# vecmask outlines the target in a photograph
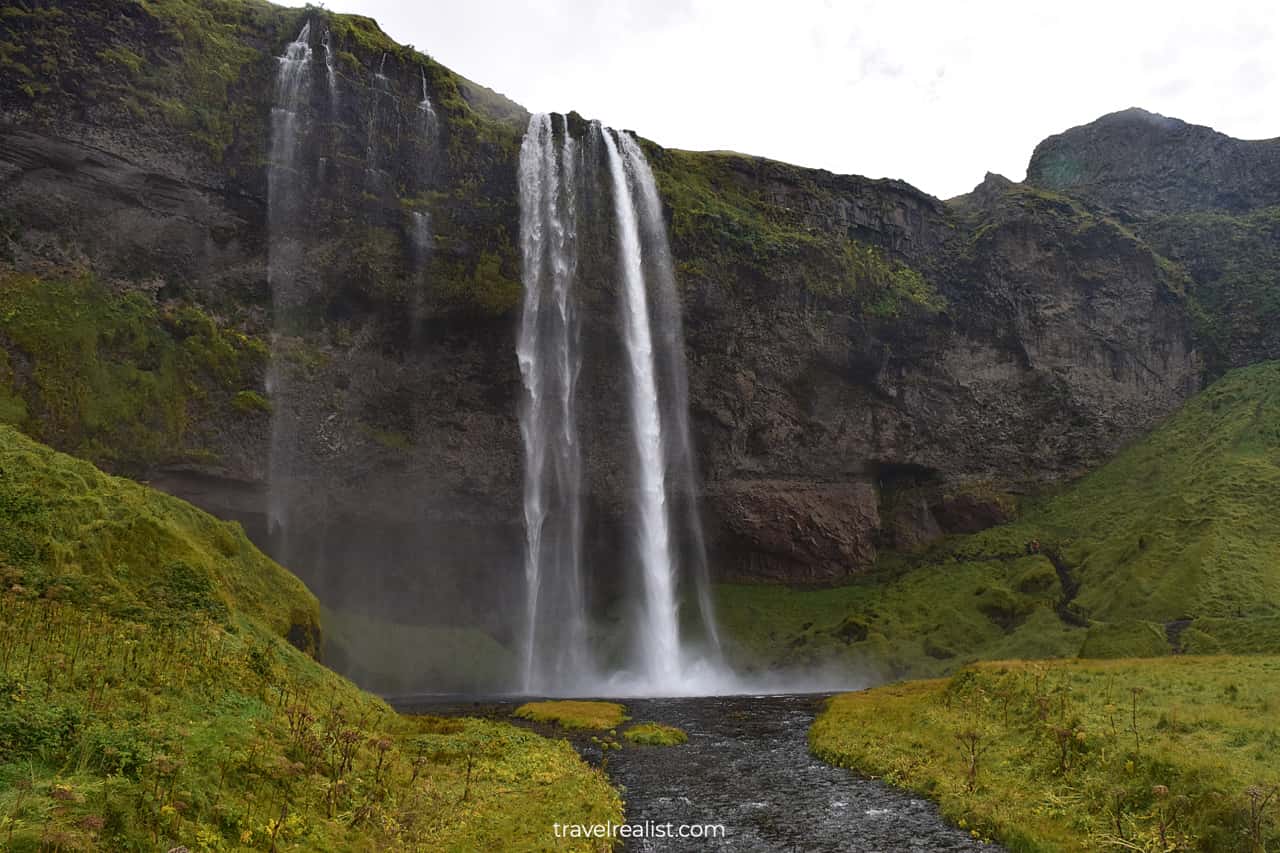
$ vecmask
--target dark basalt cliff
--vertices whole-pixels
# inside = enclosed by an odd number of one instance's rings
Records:
[[[1101,117],[1089,125],[1073,128],[1042,141],[1031,156],[1027,180],[1031,184],[1089,198],[1128,218],[1199,211],[1239,214],[1280,202],[1280,139],[1253,141],[1234,139],[1212,129],[1134,108]]]
[[[0,414],[45,441],[179,493],[262,536],[272,406],[300,414],[299,457],[309,461],[294,488],[315,528],[295,537],[293,566],[326,600],[368,605],[398,619],[468,619],[518,592],[521,460],[514,334],[520,296],[515,172],[524,110],[387,38],[367,19],[227,0],[107,1],[7,7],[0,95],[0,225],[6,281],[0,306]],[[734,154],[678,152],[645,142],[668,215],[683,297],[691,404],[713,568],[717,576],[825,582],[867,570],[881,547],[910,547],[948,532],[983,528],[1012,512],[1009,496],[1085,472],[1172,411],[1205,381],[1206,367],[1280,355],[1275,338],[1252,340],[1242,325],[1267,315],[1239,297],[1232,248],[1238,228],[1254,236],[1257,258],[1243,275],[1274,304],[1277,196],[1276,143],[1244,143],[1147,114],[1120,114],[1042,143],[1022,186],[991,175],[970,195],[944,203],[900,182],[845,177]],[[275,342],[292,375],[289,394],[267,399],[264,353],[274,325],[267,273],[267,157],[275,58],[309,19],[316,55],[302,154],[307,216],[296,233],[298,310]],[[625,440],[615,285],[609,275],[591,276],[582,297],[589,550],[607,554],[623,531],[619,512],[629,475],[614,449]],[[90,361],[102,376],[90,390],[68,375]],[[337,89],[329,89],[321,39],[328,29]],[[418,107],[424,85],[437,114],[429,126]],[[415,212],[430,220],[430,240],[421,244]]]
[[[1027,184],[1068,194],[1107,209],[1162,255],[1178,264],[1191,278],[1190,292],[1203,311],[1196,317],[1201,348],[1212,373],[1280,356],[1280,159],[1280,138],[1252,141],[1233,139],[1209,128],[1131,108],[1049,138],[1036,147],[1029,166]]]

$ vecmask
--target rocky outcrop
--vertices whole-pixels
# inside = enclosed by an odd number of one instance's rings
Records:
[[[160,12],[122,3],[64,3],[66,16],[106,14],[118,42],[135,52],[139,70],[125,81],[106,58],[93,105],[67,80],[31,96],[4,88],[0,199],[6,264],[23,270],[86,269],[103,288],[142,293],[159,305],[196,305],[228,331],[265,344],[270,335],[265,157],[274,57],[312,15],[317,58],[305,145],[307,216],[296,229],[300,313],[274,342],[291,382],[269,402],[297,414],[299,467],[289,487],[309,526],[273,540],[267,526],[269,419],[230,406],[205,410],[171,442],[133,454],[130,472],[243,522],[326,598],[397,620],[484,624],[501,640],[511,621],[498,616],[519,597],[521,442],[515,417],[521,389],[513,348],[519,292],[515,172],[521,109],[388,39],[365,19],[270,7],[259,21],[232,21],[224,35],[240,47],[220,88],[192,89],[238,122],[214,140],[153,113],[159,85],[146,69],[184,58]],[[1202,384],[1203,356],[1184,274],[1109,209],[1253,203],[1273,186],[1268,150],[1174,128],[1204,151],[1241,151],[1182,182],[1164,143],[1129,145],[1128,119],[1109,117],[1101,128],[1067,133],[1038,148],[1028,186],[990,175],[974,193],[945,204],[900,182],[841,176],[733,154],[699,154],[646,145],[667,209],[683,295],[691,405],[713,571],[722,578],[826,582],[867,571],[882,547],[908,548],[1008,518],[1009,495],[1082,474],[1168,414]],[[612,261],[588,246],[608,236],[586,227],[582,408],[590,563],[598,566],[596,595],[609,598],[631,476],[619,450],[628,441]],[[336,91],[327,88],[319,38],[327,27],[335,45]],[[64,437],[34,414],[22,426],[57,446]],[[427,129],[417,106],[424,80],[439,122]],[[14,363],[32,357],[6,338],[0,318],[0,344]],[[414,213],[429,214],[431,240],[420,246]],[[143,118],[102,104],[128,104],[134,88]],[[266,396],[264,371],[243,389]],[[102,359],[123,357],[102,343]]]
[[[1028,168],[1027,183],[1088,198],[1110,209],[1134,217],[1193,211],[1235,213],[1280,204],[1280,138],[1260,141],[1237,140],[1206,127],[1134,108],[1104,116],[1091,123],[1048,138],[1036,147]]]
[[[1234,139],[1214,130],[1132,108],[1047,139],[1036,148],[1028,169],[1027,184],[1067,193],[1114,216],[1165,257],[1177,263],[1190,277],[1187,291],[1194,305],[1197,338],[1211,375],[1280,355],[1280,250],[1280,139],[1249,141]]]

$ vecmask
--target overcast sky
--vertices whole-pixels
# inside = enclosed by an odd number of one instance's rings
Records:
[[[1020,180],[1034,145],[1045,136],[1128,106],[1139,106],[1246,138],[1280,137],[1280,14],[1269,0],[1051,2],[881,2],[877,0],[777,0],[767,3],[727,0],[327,0],[328,9],[373,16],[395,40],[413,45],[464,76],[497,90],[533,111],[578,112],[616,127],[629,128],[668,147],[735,150],[840,172],[900,178],[943,198],[969,191],[989,170]]]

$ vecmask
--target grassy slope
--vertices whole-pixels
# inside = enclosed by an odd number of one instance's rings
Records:
[[[937,798],[946,816],[982,837],[999,839],[1015,851],[1136,850],[1258,851],[1280,844],[1280,821],[1274,801],[1260,811],[1253,804],[1280,786],[1280,658],[1176,658],[1157,660],[981,664],[950,679],[889,686],[834,698],[810,731],[810,746],[824,759]],[[970,744],[979,756],[971,788]]]
[[[554,821],[621,819],[621,801],[602,775],[584,766],[570,747],[494,722],[401,717],[283,639],[314,649],[318,607],[301,583],[256,551],[236,525],[222,523],[178,501],[56,453],[0,425],[0,650],[0,838],[6,850],[83,849],[155,850],[184,845],[194,850],[276,849],[429,850],[524,849],[542,846]]]
[[[917,555],[886,555],[876,576],[837,589],[795,590],[728,585],[718,589],[719,612],[741,660],[761,664],[849,661],[892,674],[940,674],[977,659],[1089,655],[1102,657],[1169,653],[1165,624],[1170,623],[1183,650],[1199,653],[1280,651],[1280,519],[1273,511],[1274,496],[1280,493],[1280,364],[1267,363],[1232,372],[1201,394],[1159,429],[1060,494],[1030,505],[1019,520],[970,536],[950,538]],[[1062,580],[1049,556],[1055,557],[1078,592],[1067,607]],[[1045,546],[1041,554],[1027,555],[1026,543],[1036,538]]]

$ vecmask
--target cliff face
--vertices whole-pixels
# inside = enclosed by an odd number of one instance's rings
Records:
[[[524,111],[388,38],[366,19],[251,4],[180,0],[148,5],[73,2],[4,18],[7,63],[0,85],[0,219],[7,276],[26,275],[25,303],[9,295],[0,322],[0,416],[44,440],[152,482],[232,518],[264,542],[271,407],[297,415],[299,472],[290,487],[311,526],[272,544],[323,598],[401,619],[486,624],[484,614],[518,596],[521,454],[514,335],[520,295],[515,172]],[[909,547],[949,531],[980,529],[1011,513],[1009,495],[1084,472],[1148,429],[1203,383],[1203,349],[1244,361],[1273,351],[1220,335],[1198,296],[1231,260],[1217,242],[1189,244],[1176,218],[1208,200],[1231,211],[1267,201],[1277,175],[1272,150],[1183,128],[1143,150],[1107,120],[1042,144],[1025,186],[990,175],[970,196],[944,203],[897,182],[834,175],[738,155],[680,152],[645,143],[666,206],[683,295],[693,428],[702,472],[713,570],[718,576],[830,581],[866,570],[884,546]],[[583,413],[591,555],[617,554],[629,474],[617,449],[626,441],[615,285],[603,256],[583,295]],[[273,342],[289,373],[288,392],[267,394],[265,353],[272,335],[266,166],[276,58],[309,19],[313,52],[299,172],[306,214],[293,226],[295,307]],[[89,360],[102,365],[105,387],[125,402],[107,414],[58,390],[69,370]],[[102,323],[126,304],[155,339]],[[1274,219],[1248,220],[1261,248],[1274,253]],[[1188,184],[1176,166],[1189,146],[1205,162]],[[45,310],[51,320],[33,333],[20,319]],[[84,319],[72,346],[60,322]],[[1249,307],[1223,298],[1242,319]]]
[[[1036,148],[1028,169],[1027,183],[1063,192],[1111,211],[1140,237],[1190,275],[1189,293],[1201,309],[1197,315],[1198,332],[1211,374],[1280,356],[1280,139],[1249,141],[1233,139],[1211,129],[1132,108],[1047,139]]]
[[[1280,203],[1280,138],[1260,141],[1239,140],[1207,128],[1135,108],[1107,115],[1087,125],[1074,128],[1040,142],[1031,156],[1026,182],[1091,199],[1129,218],[1204,210],[1238,214]]]

